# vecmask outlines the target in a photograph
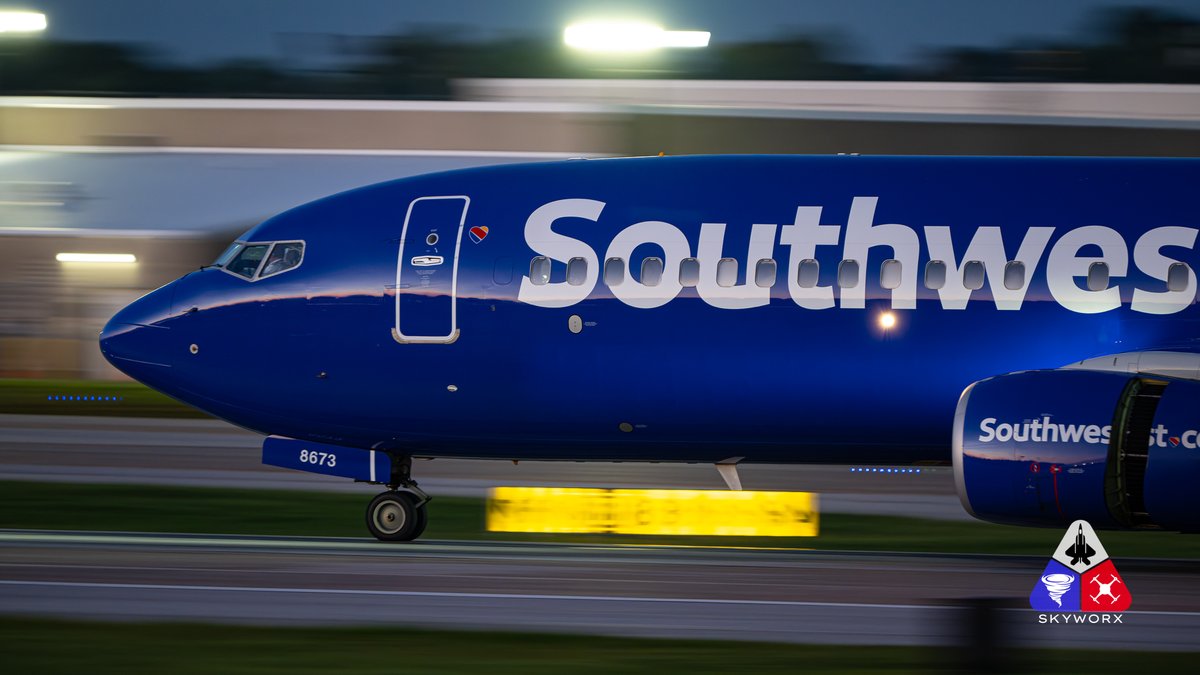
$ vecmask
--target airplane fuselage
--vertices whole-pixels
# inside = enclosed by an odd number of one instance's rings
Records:
[[[303,242],[303,262],[284,272],[252,280],[216,266],[192,273],[130,305],[105,328],[104,350],[114,364],[152,387],[241,426],[269,434],[409,455],[528,459],[791,462],[947,462],[956,401],[966,385],[986,377],[1017,370],[1051,368],[1103,354],[1158,348],[1196,349],[1197,210],[1192,195],[1200,176],[1196,160],[804,157],[778,156],[585,160],[453,171],[370,186],[307,204],[266,221],[239,239],[243,242]]]

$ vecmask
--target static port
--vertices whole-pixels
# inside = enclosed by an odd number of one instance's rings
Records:
[[[426,238],[427,245],[432,246],[438,242],[439,238],[436,233],[430,233]]]

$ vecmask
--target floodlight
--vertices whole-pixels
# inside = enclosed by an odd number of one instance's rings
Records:
[[[571,24],[564,31],[564,43],[568,46],[580,50],[604,52],[635,52],[648,51],[666,47],[677,48],[690,48],[707,47],[711,33],[704,31],[668,31],[652,23],[636,21],[591,21]]]
[[[57,253],[56,258],[57,262],[72,263],[85,263],[128,264],[137,262],[136,256],[132,254],[87,253]]]
[[[0,33],[31,33],[44,31],[47,26],[47,19],[45,14],[38,12],[8,10],[10,11],[0,11]]]

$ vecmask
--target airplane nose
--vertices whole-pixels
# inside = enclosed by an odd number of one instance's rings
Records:
[[[143,296],[118,312],[110,320],[101,331],[99,343],[102,354],[116,368],[138,380],[147,367],[170,368],[167,357],[170,328],[163,323],[170,316],[172,289],[170,285]]]

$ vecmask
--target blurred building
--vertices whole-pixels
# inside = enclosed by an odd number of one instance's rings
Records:
[[[262,219],[306,201],[365,184],[427,172],[496,163],[604,155],[731,153],[995,154],[1200,156],[1200,85],[1030,85],[923,83],[469,80],[453,85],[461,101],[220,100],[77,98],[0,98],[0,376],[119,377],[99,355],[95,339],[107,318],[133,298],[211,260],[231,240]],[[132,253],[136,262],[108,263],[59,262],[58,253]]]
[[[351,102],[260,102],[29,98],[0,100],[0,377],[121,377],[99,354],[95,337],[114,311],[144,293],[214,259],[229,242],[261,220],[304,202],[362,185],[417,174],[484,164],[568,157],[580,152],[512,150],[521,146],[564,147],[568,140],[590,137],[587,130],[574,130],[568,115],[547,105],[543,116],[527,110],[506,115],[507,105],[487,104],[454,111],[451,104],[362,104]],[[132,254],[135,263],[59,262],[59,253]]]

